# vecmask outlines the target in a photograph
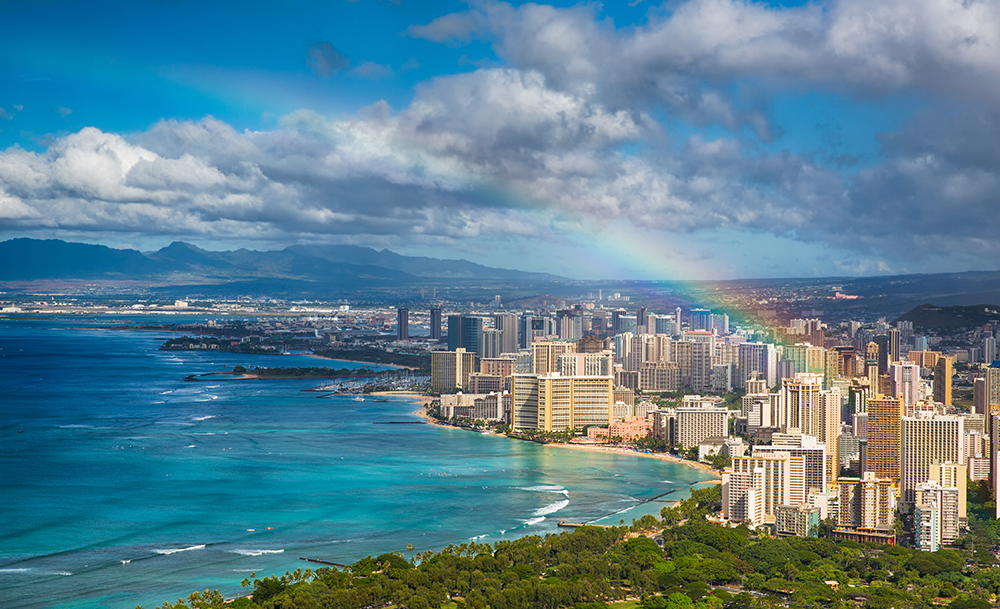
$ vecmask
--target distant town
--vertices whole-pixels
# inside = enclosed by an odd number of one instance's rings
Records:
[[[662,453],[716,469],[722,484],[720,522],[745,525],[780,536],[817,536],[822,529],[834,537],[935,551],[971,533],[967,495],[971,487],[995,496],[1000,405],[1000,362],[996,362],[1000,312],[989,307],[920,307],[895,319],[823,321],[821,315],[793,317],[774,295],[754,293],[756,308],[729,300],[725,305],[742,311],[737,320],[724,309],[696,308],[660,310],[634,304],[629,294],[596,292],[576,299],[551,298],[530,309],[508,309],[499,294],[486,303],[393,306],[248,298],[201,300],[93,302],[75,298],[24,300],[2,304],[2,315],[102,314],[109,318],[108,328],[142,329],[171,334],[160,348],[274,355],[297,353],[383,365],[381,372],[310,368],[238,368],[245,378],[342,378],[319,389],[346,392],[400,389],[418,390],[434,397],[427,412],[440,423],[536,441],[569,443],[583,447]],[[835,292],[833,299],[852,299],[852,295]]]

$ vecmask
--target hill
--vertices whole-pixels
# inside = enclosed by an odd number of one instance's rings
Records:
[[[931,304],[923,304],[900,316],[898,320],[911,321],[915,328],[935,330],[954,330],[984,325],[992,321],[1000,320],[1000,305],[945,306],[939,306]]]
[[[103,281],[140,282],[150,287],[196,289],[207,294],[246,293],[251,292],[322,297],[342,295],[346,291],[389,288],[451,285],[457,280],[473,280],[479,282],[516,281],[520,283],[547,282],[564,280],[553,275],[492,268],[467,261],[405,256],[390,251],[354,246],[294,246],[278,251],[235,250],[231,251],[209,251],[184,242],[175,242],[157,251],[145,253],[130,249],[115,249],[104,246],[61,241],[19,238],[0,243],[0,258],[12,262],[0,268],[0,282],[13,283],[65,281]]]

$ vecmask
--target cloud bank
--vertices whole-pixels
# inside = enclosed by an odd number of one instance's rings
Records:
[[[13,148],[0,153],[0,226],[8,230],[54,229],[94,234],[111,232],[273,242],[331,240],[378,243],[452,243],[471,238],[555,238],[564,231],[599,231],[613,222],[675,234],[723,228],[788,237],[841,250],[907,260],[974,252],[997,261],[1000,251],[996,205],[1000,179],[1000,5],[970,0],[840,1],[785,9],[732,0],[690,0],[669,10],[655,7],[643,25],[618,29],[592,5],[569,8],[487,2],[409,29],[406,34],[453,46],[486,40],[503,65],[436,78],[419,86],[410,105],[395,112],[382,101],[347,119],[329,119],[306,109],[285,117],[277,130],[240,132],[210,116],[199,121],[162,121],[141,133],[124,136],[91,128],[57,138],[43,154]],[[880,135],[881,160],[850,172],[807,154],[767,148],[783,131],[769,116],[772,95],[818,88],[860,103],[903,95],[922,100],[922,107],[897,131]],[[318,75],[329,75],[351,65],[329,42],[309,48],[308,59]],[[693,126],[680,137],[670,124]]]

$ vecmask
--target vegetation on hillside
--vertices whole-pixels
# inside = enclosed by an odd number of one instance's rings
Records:
[[[864,606],[879,609],[921,609],[944,606],[953,609],[987,609],[1000,591],[1000,568],[978,564],[970,552],[955,548],[926,553],[904,548],[822,538],[773,538],[757,535],[745,527],[730,528],[708,522],[705,517],[720,508],[720,486],[692,491],[691,498],[661,512],[662,520],[646,515],[629,527],[583,527],[572,532],[486,544],[465,543],[436,552],[415,553],[407,561],[401,553],[369,557],[343,569],[323,568],[243,581],[254,594],[226,604],[217,592],[196,593],[174,604],[164,603],[163,609],[295,609],[394,607],[411,609],[464,608],[514,609],[523,607],[589,609],[613,607],[648,609],[755,609]]]

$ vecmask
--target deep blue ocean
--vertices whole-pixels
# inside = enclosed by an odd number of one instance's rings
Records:
[[[435,549],[469,540],[488,541],[557,531],[558,520],[617,522],[660,511],[664,499],[682,498],[704,474],[692,468],[629,455],[594,454],[420,424],[384,425],[388,421],[416,421],[415,404],[396,398],[384,403],[301,391],[324,383],[316,380],[237,381],[213,379],[186,383],[183,378],[241,365],[357,367],[301,355],[263,356],[157,351],[170,333],[103,329],[96,326],[164,321],[144,318],[33,318],[13,316],[0,319],[0,608],[67,607],[149,608],[210,587],[232,597],[241,594],[240,581],[255,570],[258,576],[320,566],[299,560],[303,557],[345,563],[382,552]]]

